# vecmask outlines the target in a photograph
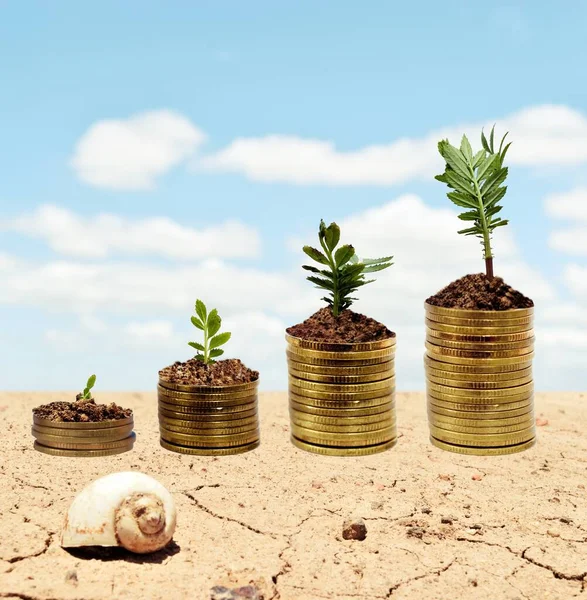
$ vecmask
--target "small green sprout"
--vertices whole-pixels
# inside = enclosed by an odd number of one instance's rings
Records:
[[[509,168],[502,166],[511,142],[504,146],[507,133],[503,136],[497,151],[494,146],[494,126],[491,131],[489,143],[482,130],[481,137],[482,149],[474,155],[467,137],[463,135],[460,148],[453,147],[448,140],[441,140],[438,145],[438,150],[446,162],[445,172],[434,178],[446,184],[454,191],[447,193],[448,198],[455,204],[468,210],[458,216],[461,220],[473,222],[473,226],[459,231],[458,233],[481,238],[484,251],[487,277],[493,278],[493,256],[491,244],[491,235],[496,228],[507,225],[508,221],[496,216],[502,209],[498,202],[506,195],[507,186],[501,185],[505,182]]]
[[[379,271],[392,266],[392,256],[375,259],[364,259],[360,261],[356,254],[353,246],[348,244],[336,248],[340,240],[340,227],[334,222],[327,227],[321,219],[319,230],[319,242],[324,252],[309,246],[304,246],[303,250],[308,256],[321,265],[325,265],[329,269],[319,269],[313,266],[305,265],[302,268],[315,274],[306,278],[320,289],[326,289],[330,295],[322,298],[330,306],[334,317],[338,316],[343,310],[348,309],[356,299],[349,296],[360,287],[375,280],[365,280],[364,274]]]
[[[96,374],[92,374],[87,381],[86,386],[81,395],[81,400],[89,400],[93,397],[91,391],[95,384],[96,380]]]
[[[211,364],[216,362],[214,359],[222,355],[225,351],[218,348],[228,342],[231,337],[230,331],[218,334],[222,321],[216,309],[211,310],[208,314],[206,307],[202,301],[198,299],[195,304],[195,309],[197,316],[192,316],[191,321],[194,326],[204,332],[204,343],[188,342],[189,345],[198,351],[195,358],[206,364]]]

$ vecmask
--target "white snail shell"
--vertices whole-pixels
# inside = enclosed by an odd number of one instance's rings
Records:
[[[65,548],[88,546],[121,546],[135,553],[149,553],[162,549],[171,541],[176,525],[176,507],[172,496],[164,486],[151,477],[139,472],[120,472],[111,474],[94,481],[79,493],[70,506],[62,535],[61,545]]]

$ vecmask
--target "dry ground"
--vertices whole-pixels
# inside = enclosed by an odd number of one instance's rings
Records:
[[[371,457],[345,459],[313,456],[289,445],[286,394],[264,394],[261,399],[262,448],[246,455],[218,459],[182,456],[164,451],[158,444],[155,394],[101,394],[100,401],[114,401],[134,409],[138,439],[133,452],[105,459],[66,459],[43,456],[32,449],[30,408],[40,403],[69,397],[62,394],[4,393],[0,395],[0,525],[0,597],[25,600],[129,598],[206,600],[211,586],[257,584],[267,599],[300,600],[375,598],[410,599],[567,599],[587,594],[587,408],[584,394],[537,395],[537,413],[549,421],[539,428],[539,444],[532,450],[508,457],[463,457],[436,449],[428,444],[423,394],[398,395],[399,444],[391,451]],[[126,469],[138,469],[156,477],[175,494],[180,519],[172,548],[147,558],[134,557],[123,552],[104,551],[96,555],[70,554],[59,547],[59,531],[72,496],[97,476]],[[341,531],[346,516],[363,517],[369,530],[366,541],[343,541]]]

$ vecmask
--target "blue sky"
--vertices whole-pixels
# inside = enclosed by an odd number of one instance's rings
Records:
[[[180,298],[197,295],[220,307],[236,330],[234,350],[263,375],[266,389],[285,388],[281,329],[320,308],[319,297],[303,280],[298,245],[312,241],[319,218],[347,223],[350,238],[365,255],[384,249],[396,255],[396,266],[368,290],[356,308],[384,321],[406,340],[404,358],[398,358],[398,385],[404,389],[421,388],[421,302],[442,284],[482,265],[477,246],[462,246],[469,262],[461,264],[459,247],[442,256],[460,223],[449,220],[443,233],[432,226],[451,207],[440,184],[433,180],[436,132],[460,132],[496,122],[512,130],[512,162],[504,213],[512,221],[502,247],[496,238],[497,269],[504,254],[504,275],[538,302],[538,385],[543,389],[584,389],[583,366],[587,357],[587,292],[582,284],[585,260],[587,85],[582,76],[587,47],[583,32],[587,9],[583,2],[438,3],[342,2],[219,2],[103,2],[99,3],[0,1],[0,165],[0,315],[1,389],[74,389],[94,370],[103,389],[151,389],[158,368],[189,355],[191,302]],[[165,235],[152,223],[134,234],[151,239],[143,244],[109,240],[109,227],[91,227],[98,213],[123,219],[121,238],[129,240],[128,228],[154,217],[167,217],[196,242],[201,233],[235,220],[259,244],[258,252],[216,250],[235,242],[234,236],[221,232],[199,255],[185,259],[153,246],[152,238]],[[163,138],[149,139],[156,156],[146,163],[140,149],[115,136],[146,114]],[[402,207],[420,215],[430,228],[417,259],[404,223],[393,220]],[[137,268],[142,282],[98,303],[99,285],[109,288]],[[164,272],[170,273],[169,294],[133,295],[133,291]],[[74,269],[101,272],[88,277],[88,297],[69,278]],[[374,147],[393,148],[376,164],[362,150]],[[120,180],[127,168],[145,177],[142,187]],[[374,236],[365,229],[369,209],[384,229]],[[235,291],[233,269],[248,269],[241,287]],[[98,251],[76,251],[76,235]],[[198,281],[205,260],[211,275]],[[175,158],[156,162],[167,152],[179,152]],[[416,141],[404,153],[400,140]],[[349,152],[358,154],[352,164],[344,159]],[[266,284],[282,290],[263,294]],[[38,212],[50,205],[61,213]],[[316,144],[332,144],[331,153]]]

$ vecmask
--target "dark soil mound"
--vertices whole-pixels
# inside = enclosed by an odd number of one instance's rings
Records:
[[[375,320],[350,310],[344,310],[338,317],[334,317],[329,307],[324,307],[303,322],[290,327],[286,330],[289,335],[310,341],[319,341],[335,343],[353,343],[377,341],[396,336],[386,326]]]
[[[535,306],[533,301],[508,285],[500,277],[488,278],[484,273],[468,275],[451,283],[435,295],[427,299],[427,303],[439,307],[475,310],[490,310],[501,311],[513,309],[528,308]]]
[[[187,385],[220,386],[248,383],[258,379],[259,373],[248,368],[238,359],[229,359],[210,364],[205,364],[201,361],[194,358],[184,362],[177,362],[159,371],[159,375],[162,380],[172,383]]]
[[[93,398],[89,400],[78,400],[75,402],[55,402],[40,406],[33,409],[33,414],[39,418],[57,422],[100,422],[110,420],[119,420],[131,417],[133,413],[131,409],[124,409],[113,403],[107,405],[101,404],[97,404]]]

